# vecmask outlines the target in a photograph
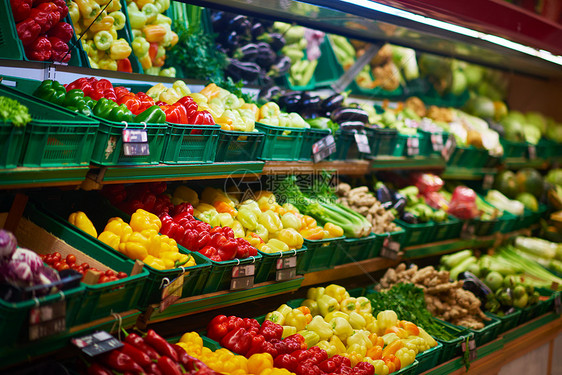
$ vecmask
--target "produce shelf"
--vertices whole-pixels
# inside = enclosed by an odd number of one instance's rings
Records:
[[[497,173],[497,169],[493,168],[473,168],[451,167],[447,167],[442,175],[443,178],[448,179],[473,180],[478,180],[482,179],[486,175],[494,175]]]
[[[19,363],[37,358],[62,349],[70,345],[70,339],[74,337],[82,336],[95,331],[102,330],[110,332],[117,332],[120,326],[126,329],[133,327],[140,313],[137,309],[122,313],[96,320],[82,325],[71,327],[68,332],[62,335],[57,335],[45,338],[37,341],[7,346],[0,346],[0,358],[2,362],[0,369]]]
[[[446,164],[443,158],[437,156],[435,157],[416,157],[412,158],[402,157],[374,157],[369,159],[371,163],[369,168],[372,170],[399,169],[408,170],[416,170],[420,169],[425,170],[441,170],[445,168]]]
[[[364,160],[349,160],[345,161],[327,161],[316,163],[311,162],[313,161],[267,161],[263,169],[263,174],[268,175],[279,175],[303,173],[316,173],[323,170],[330,171],[335,171],[342,174],[351,175],[364,175],[368,173],[369,167],[369,163]]]
[[[531,160],[524,158],[513,158],[509,159],[504,159],[504,163],[507,168],[511,170],[515,169],[528,168],[533,168],[542,170],[548,168],[550,164],[547,160],[541,159],[537,159]]]
[[[21,167],[10,169],[0,169],[0,189],[11,189],[38,186],[52,186],[79,185],[84,179],[89,169],[88,166],[76,166],[72,167],[63,167],[37,168]]]

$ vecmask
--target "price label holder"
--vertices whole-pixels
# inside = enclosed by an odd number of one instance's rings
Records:
[[[166,284],[163,285],[159,310],[161,312],[165,311],[168,307],[177,301],[181,297],[183,290],[185,270],[183,267],[181,267],[183,272],[176,278],[170,282],[166,277],[161,281]]]
[[[443,138],[442,134],[434,133],[432,133],[430,139],[432,144],[433,150],[437,152],[441,152],[443,150],[444,146],[443,142]]]
[[[461,344],[461,348],[463,353],[466,353],[468,350],[468,360],[471,362],[476,360],[477,359],[477,355],[476,346],[474,338],[470,338],[472,339],[468,340],[468,345],[464,340]]]
[[[296,269],[297,263],[296,250],[295,255],[288,257],[282,257],[276,260],[276,281],[282,281],[291,280],[296,277]]]
[[[444,160],[448,161],[452,155],[456,147],[456,141],[455,137],[451,134],[449,134],[448,138],[442,150],[441,149],[441,154]]]
[[[123,347],[123,343],[105,331],[99,331],[77,338],[71,339],[72,344],[79,348],[84,353],[91,357],[93,357],[106,352]]]
[[[482,187],[484,190],[488,190],[492,188],[494,181],[494,175],[492,174],[486,174],[483,179],[483,182]]]
[[[536,146],[531,144],[528,147],[528,159],[530,160],[534,160],[537,158],[536,151]]]
[[[30,341],[33,341],[60,333],[66,331],[66,303],[62,290],[61,293],[62,299],[53,303],[46,305],[40,306],[38,299],[35,299],[37,305],[30,309],[29,318],[29,325],[28,336]]]
[[[141,129],[127,129],[128,125],[125,121],[125,127],[122,132],[123,138],[123,152],[125,156],[145,156],[150,154],[148,142],[148,137],[146,129],[146,123],[143,123],[145,128]]]
[[[406,148],[406,152],[407,156],[415,156],[419,155],[419,138],[415,137],[408,137],[407,140]]]
[[[355,133],[354,132],[355,141],[356,141],[359,152],[367,154],[370,154],[371,152],[370,146],[366,135],[367,134],[354,131]]]
[[[336,145],[335,140],[332,134],[330,134],[316,142],[312,146],[312,153],[314,162],[316,163],[324,159],[336,151]]]
[[[251,264],[234,266],[232,270],[232,277],[231,281],[230,290],[241,290],[248,289],[252,288],[254,284],[255,274],[255,258],[252,257],[253,263]]]
[[[471,239],[474,237],[475,233],[475,225],[474,223],[469,221],[465,221],[461,230],[461,234],[460,235],[461,239]]]
[[[390,235],[384,239],[381,251],[381,255],[382,257],[394,260],[399,259],[402,254],[401,249],[400,243],[391,239]]]

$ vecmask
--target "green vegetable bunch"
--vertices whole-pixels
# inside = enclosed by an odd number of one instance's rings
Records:
[[[11,122],[14,126],[19,127],[24,126],[32,120],[27,107],[21,104],[16,100],[4,96],[0,96],[0,118],[4,124]]]

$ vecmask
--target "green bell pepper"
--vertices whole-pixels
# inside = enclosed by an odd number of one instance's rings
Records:
[[[89,96],[85,96],[84,99],[85,102],[88,107],[93,110],[93,109],[97,103],[97,102],[90,97]]]
[[[148,123],[166,123],[166,116],[164,111],[157,105],[153,105],[142,112],[136,116],[135,115],[134,122],[139,123],[143,122]]]
[[[72,106],[78,108],[77,103],[80,102],[84,102],[84,93],[82,90],[78,89],[73,89],[69,91],[66,94],[64,102],[64,106],[67,107]]]
[[[111,110],[109,114],[109,118],[108,119],[115,122],[123,122],[121,121],[129,122],[133,122],[134,117],[131,111],[127,108],[125,104],[120,104],[122,105],[115,105]]]
[[[110,120],[110,119],[109,115],[113,108],[118,106],[116,103],[109,99],[104,98],[100,98],[94,107],[93,110],[94,115],[105,119]]]
[[[33,95],[37,97],[55,104],[63,106],[65,100],[66,94],[66,90],[64,86],[57,81],[49,80],[44,80],[41,84],[35,91]]]
[[[78,113],[79,113],[86,116],[91,116],[92,114],[92,109],[87,103],[85,100],[81,100],[77,102],[76,101],[75,107],[78,111]]]

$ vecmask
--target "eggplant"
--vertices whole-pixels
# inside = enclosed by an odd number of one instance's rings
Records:
[[[306,95],[301,101],[301,110],[300,114],[305,118],[314,118],[319,117],[319,113],[321,109],[321,105],[322,99],[318,96],[314,96]]]
[[[234,31],[227,34],[219,34],[217,41],[217,43],[223,51],[226,51],[229,56],[239,47],[240,43],[240,38],[238,34]]]
[[[416,224],[418,223],[418,219],[416,216],[409,212],[404,212],[402,216],[401,215],[401,220],[409,224]]]
[[[263,99],[267,101],[270,101],[275,97],[280,94],[281,90],[280,87],[276,86],[271,86],[269,87],[264,87],[260,90],[258,95],[258,99]]]
[[[357,108],[344,107],[340,107],[336,109],[331,113],[331,120],[341,125],[343,122],[350,121],[355,121],[360,122],[364,124],[368,123],[368,118],[369,120],[368,114],[364,110]]]
[[[350,131],[352,129],[358,130],[362,130],[364,126],[364,123],[359,121],[344,121],[339,123],[339,124],[343,131],[344,130]]]
[[[265,70],[269,70],[269,68],[273,65],[276,60],[277,56],[276,54],[267,43],[263,42],[257,43],[258,49],[258,55],[255,62]]]
[[[323,100],[321,104],[321,108],[327,113],[331,113],[332,112],[343,105],[345,98],[343,95],[336,93]]]
[[[215,11],[211,13],[211,20],[212,26],[214,31],[218,33],[221,31],[225,30],[227,27],[229,22],[236,16],[235,14],[222,11]]]
[[[287,56],[281,56],[270,68],[269,75],[273,77],[279,77],[284,75],[288,73],[291,67],[291,59]]]
[[[393,202],[392,197],[392,195],[390,191],[385,185],[382,186],[376,190],[376,196],[377,200],[383,204],[384,204],[388,202]]]
[[[300,92],[291,92],[293,93],[284,94],[278,99],[278,103],[281,108],[287,112],[300,112],[301,108],[301,102],[302,96]]]
[[[258,48],[256,44],[254,43],[247,43],[237,48],[232,55],[234,58],[239,60],[240,61],[254,61],[258,55]]]
[[[261,69],[259,77],[260,80],[259,85],[263,87],[269,87],[274,85],[274,82],[273,77],[268,74],[262,69]]]
[[[488,299],[488,295],[492,295],[493,293],[489,287],[473,274],[470,272],[467,271],[459,273],[457,280],[463,280],[463,289],[471,291],[474,295],[480,299],[483,306]]]
[[[257,40],[265,42],[269,44],[273,51],[277,52],[279,51],[285,46],[286,42],[283,36],[279,33],[266,33],[259,36]]]
[[[241,15],[236,15],[235,17],[231,19],[228,23],[228,27],[230,31],[234,31],[235,32],[241,36],[248,36],[251,28],[251,25],[249,21],[247,16]]]
[[[253,24],[250,30],[250,33],[252,37],[252,40],[258,40],[258,37],[261,35],[265,32],[265,28],[261,22],[257,22]]]
[[[403,214],[405,215],[404,210],[407,204],[407,200],[404,198],[402,198],[393,203],[395,204],[390,207],[396,210],[399,216]]]
[[[229,63],[225,70],[225,73],[236,81],[241,79],[248,82],[254,82],[260,76],[261,68],[257,64],[250,62],[242,62],[238,60],[234,59],[230,59]]]

